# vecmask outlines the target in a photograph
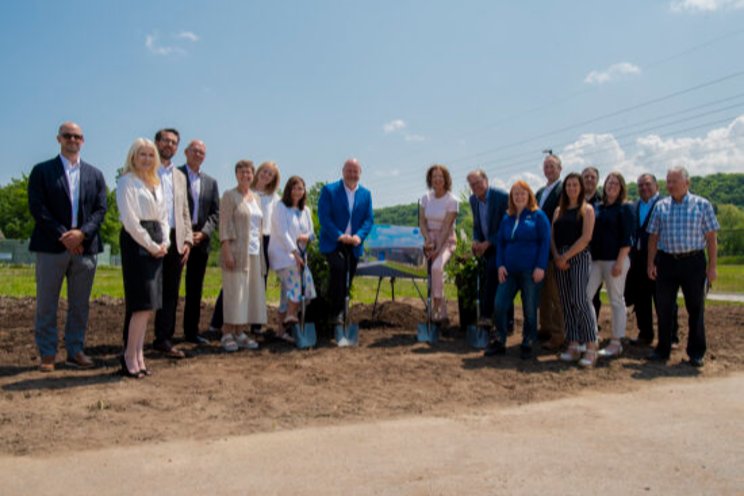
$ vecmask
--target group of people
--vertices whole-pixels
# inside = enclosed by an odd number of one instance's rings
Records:
[[[689,335],[687,349],[690,365],[703,366],[706,349],[704,317],[705,287],[716,279],[718,222],[710,202],[689,192],[690,181],[687,169],[680,166],[670,167],[666,179],[669,196],[661,199],[656,178],[650,173],[641,174],[637,182],[640,199],[632,204],[627,201],[627,186],[623,175],[614,171],[607,174],[600,195],[597,191],[599,172],[594,166],[570,173],[561,181],[561,159],[551,153],[544,160],[543,171],[548,183],[535,193],[523,180],[515,182],[508,193],[489,186],[485,172],[476,169],[467,176],[473,194],[470,199],[474,220],[473,253],[485,258],[486,315],[493,315],[496,331],[485,351],[486,356],[505,354],[507,336],[513,324],[513,299],[521,292],[524,325],[520,353],[522,358],[532,357],[534,344],[542,337],[546,349],[561,350],[560,359],[584,367],[594,367],[599,356],[612,357],[622,354],[627,322],[626,305],[634,307],[639,333],[632,343],[649,347],[654,341],[653,308],[655,304],[658,323],[658,340],[655,349],[648,355],[649,360],[666,361],[677,342],[677,292],[682,289],[688,314]],[[606,347],[598,349],[599,290],[605,285],[612,312],[610,341]]]
[[[540,336],[552,350],[568,344],[560,358],[589,368],[599,357],[620,355],[626,326],[624,292],[628,275],[639,327],[638,344],[653,342],[652,301],[656,303],[660,339],[650,359],[667,360],[676,335],[676,293],[681,286],[689,316],[688,354],[693,365],[702,366],[705,347],[703,313],[704,281],[716,278],[716,232],[719,227],[709,201],[689,193],[689,178],[684,167],[670,168],[666,179],[670,196],[659,201],[655,177],[644,173],[638,180],[640,199],[632,208],[626,201],[626,182],[620,173],[607,174],[601,196],[596,193],[599,172],[591,167],[560,180],[561,161],[550,153],[542,166],[548,183],[535,194],[524,180],[515,182],[508,193],[490,185],[486,173],[478,168],[467,175],[474,223],[472,251],[483,262],[483,314],[497,329],[485,352],[487,356],[504,354],[507,335],[514,325],[514,297],[521,292],[524,324],[520,355],[527,359]],[[217,182],[202,170],[207,145],[200,140],[191,140],[185,150],[186,164],[176,168],[174,161],[181,139],[177,129],[162,128],[151,141],[142,137],[132,143],[116,186],[116,198],[122,225],[120,240],[125,306],[121,368],[123,375],[140,379],[150,374],[143,353],[147,325],[154,316],[154,349],[171,358],[186,357],[173,343],[181,275],[185,268],[184,339],[201,345],[209,342],[199,331],[202,290],[212,237],[218,229],[223,288],[215,306],[211,327],[221,330],[221,347],[226,351],[258,348],[255,338],[267,321],[266,278],[270,268],[280,279],[279,337],[291,343],[290,326],[297,323],[300,301],[316,298],[315,284],[307,262],[307,248],[316,237],[304,179],[291,176],[278,195],[281,174],[275,162],[263,162],[257,169],[251,160],[239,160],[234,167],[236,185],[220,197]],[[85,369],[95,365],[83,350],[97,253],[103,250],[99,231],[106,212],[106,184],[100,171],[80,158],[84,135],[79,125],[67,121],[58,128],[59,156],[34,166],[28,181],[29,207],[35,222],[29,250],[36,252],[37,303],[35,329],[41,371],[54,371],[57,351],[56,311],[62,282],[67,278],[68,306],[64,337],[68,364]],[[371,193],[360,184],[361,164],[353,158],[343,163],[341,179],[323,186],[316,209],[320,225],[319,248],[329,264],[328,299],[333,322],[343,324],[345,299],[373,221]],[[427,192],[420,200],[419,216],[424,255],[429,260],[434,321],[448,320],[444,289],[444,268],[456,247],[455,224],[459,206],[448,167],[435,163],[426,173]],[[612,309],[612,338],[608,346],[598,351],[596,297],[601,283],[606,286]]]

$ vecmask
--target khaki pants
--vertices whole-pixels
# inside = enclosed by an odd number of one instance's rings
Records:
[[[553,260],[549,260],[547,271],[546,270],[544,285],[542,289],[539,310],[539,315],[540,329],[542,333],[550,333],[552,342],[562,342],[564,339],[564,327],[563,314],[560,302],[556,278],[556,269]]]

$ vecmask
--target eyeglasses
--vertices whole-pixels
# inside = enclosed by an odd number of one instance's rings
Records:
[[[70,140],[75,139],[81,141],[82,141],[84,137],[83,136],[82,134],[68,133],[65,133],[61,134],[61,137],[67,140]]]

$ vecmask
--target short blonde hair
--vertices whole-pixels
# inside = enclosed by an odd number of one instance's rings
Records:
[[[137,138],[133,143],[129,149],[123,169],[123,174],[131,173],[137,176],[144,182],[150,186],[158,186],[160,182],[157,170],[159,166],[158,151],[156,145],[148,139],[144,138]],[[155,160],[152,167],[148,170],[143,171],[137,168],[134,164],[134,160],[136,153],[142,148],[149,148],[154,152]]]

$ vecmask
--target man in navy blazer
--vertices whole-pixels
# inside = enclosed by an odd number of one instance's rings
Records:
[[[655,305],[655,294],[656,282],[648,277],[647,269],[648,247],[649,234],[646,230],[656,205],[660,198],[657,180],[653,174],[645,173],[640,175],[637,181],[639,200],[633,203],[634,213],[634,228],[633,245],[630,252],[631,267],[628,271],[625,290],[626,305],[633,307],[639,332],[637,338],[630,340],[632,344],[642,346],[650,346],[653,342],[655,334],[653,327],[653,305]],[[676,300],[673,306],[674,315],[672,333],[672,342],[674,347],[679,344],[677,310]]]
[[[342,323],[344,302],[346,291],[346,277],[347,263],[350,269],[350,283],[355,273],[358,260],[363,252],[362,243],[371,230],[373,223],[373,211],[370,191],[359,184],[361,173],[361,165],[356,158],[346,160],[342,170],[343,179],[326,185],[321,190],[317,208],[320,227],[320,250],[329,262],[329,276],[328,295],[335,322]]]
[[[67,278],[68,306],[65,328],[65,344],[68,364],[80,368],[91,368],[95,363],[83,353],[89,310],[89,300],[97,263],[97,254],[103,250],[99,232],[107,207],[107,188],[101,171],[80,159],[80,150],[85,140],[81,128],[73,122],[65,122],[59,127],[57,140],[60,144],[60,153],[57,157],[34,166],[30,175],[28,185],[29,210],[35,221],[28,250],[36,253],[36,266],[37,304],[35,320],[35,339],[41,357],[40,371],[51,372],[55,367],[58,333],[56,320],[59,296],[63,280]]]
[[[199,334],[200,311],[204,279],[210,250],[210,239],[213,232],[219,225],[219,205],[220,199],[217,181],[200,170],[206,155],[206,145],[201,140],[192,140],[184,151],[188,162],[178,169],[186,175],[187,183],[187,198],[189,210],[191,214],[193,244],[186,265],[184,319],[184,336],[187,341],[198,344],[207,344],[208,340]]]
[[[480,298],[481,304],[481,314],[484,320],[493,318],[495,296],[498,285],[498,268],[496,262],[497,235],[501,221],[506,212],[508,204],[508,194],[502,190],[489,185],[487,174],[481,168],[468,173],[467,180],[473,194],[468,198],[473,216],[473,238],[472,247],[473,253],[485,262],[485,283],[482,287],[483,292]],[[509,328],[513,330],[513,305],[508,313]],[[484,321],[478,325],[485,325]]]

